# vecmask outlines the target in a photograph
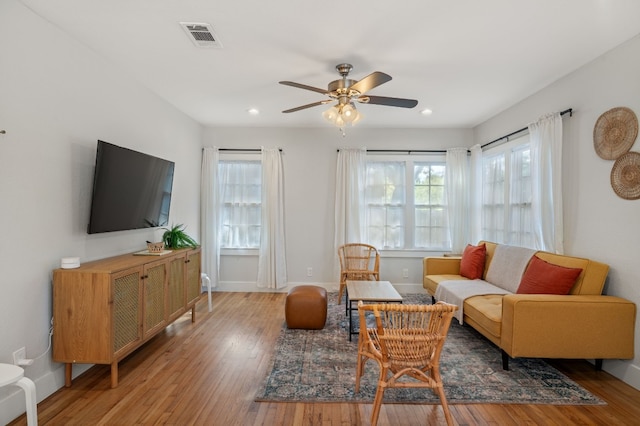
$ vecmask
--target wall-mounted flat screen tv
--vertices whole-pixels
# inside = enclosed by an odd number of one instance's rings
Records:
[[[91,234],[162,226],[166,226],[168,222],[174,170],[174,162],[169,161],[102,141],[98,141],[88,233]]]

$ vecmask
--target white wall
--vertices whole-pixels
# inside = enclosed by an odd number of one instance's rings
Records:
[[[610,184],[610,174],[614,162],[601,159],[595,152],[593,145],[593,130],[595,122],[602,113],[614,107],[627,106],[640,116],[640,35],[605,55],[567,76],[527,99],[479,126],[475,130],[475,140],[480,143],[493,139],[525,126],[545,113],[573,108],[573,118],[564,117],[563,172],[564,231],[565,253],[590,258],[609,264],[611,268],[605,290],[607,294],[626,298],[640,304],[640,267],[638,261],[640,245],[640,200],[624,200],[614,193]],[[604,360],[604,369],[640,390],[640,328],[636,319],[635,336],[635,359],[628,361]],[[636,141],[631,150],[640,152],[640,141]]]
[[[335,257],[334,242],[334,203],[337,150],[342,147],[360,147],[365,146],[369,149],[412,149],[416,150],[441,149],[472,145],[472,129],[380,129],[348,128],[346,137],[342,137],[337,128],[327,127],[307,129],[239,128],[209,128],[204,131],[204,146],[216,146],[220,148],[244,148],[281,147],[285,179],[285,203],[286,245],[289,287],[302,283],[312,283],[322,285],[330,289],[337,289],[337,276],[332,266]],[[232,291],[256,291],[257,256],[223,256],[221,261],[219,290]],[[381,260],[381,279],[391,281],[398,286],[422,290],[422,259],[425,252],[418,252],[412,257],[395,258],[383,256]],[[409,270],[409,278],[403,278],[401,271],[405,268]],[[307,267],[313,268],[313,277],[307,277]]]
[[[6,135],[0,135],[0,221],[2,225],[0,299],[0,362],[11,363],[13,350],[25,346],[29,359],[42,354],[47,348],[51,311],[51,288],[52,270],[60,265],[60,258],[67,256],[79,256],[83,262],[112,255],[144,249],[146,239],[159,239],[161,231],[144,230],[92,235],[86,233],[97,138],[174,161],[176,166],[170,221],[186,223],[193,236],[199,233],[199,178],[202,131],[201,127],[82,45],[35,15],[16,0],[3,0],[0,4],[0,128],[6,130]],[[63,385],[64,366],[52,362],[48,353],[24,370],[27,376],[36,382],[39,401]],[[24,412],[24,393],[17,387],[0,388],[0,424],[5,424]]]

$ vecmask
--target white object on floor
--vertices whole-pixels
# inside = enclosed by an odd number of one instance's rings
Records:
[[[0,387],[11,385],[16,385],[22,388],[25,393],[27,424],[29,426],[37,426],[37,413],[36,390],[34,382],[30,379],[24,376],[24,369],[16,365],[0,363]]]
[[[212,306],[211,285],[211,281],[209,277],[206,273],[201,273],[201,282],[204,284],[206,282],[208,294],[208,307],[210,313],[212,310]]]

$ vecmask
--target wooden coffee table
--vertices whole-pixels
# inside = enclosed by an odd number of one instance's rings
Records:
[[[357,311],[357,303],[360,301],[372,303],[372,302],[393,303],[402,303],[403,298],[392,285],[389,281],[362,281],[346,280],[347,292],[347,297],[346,310],[349,317],[349,340],[352,341],[352,335],[358,333],[353,330],[353,311]],[[355,309],[353,306],[354,302],[356,305]]]

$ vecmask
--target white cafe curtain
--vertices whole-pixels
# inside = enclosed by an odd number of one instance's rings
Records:
[[[336,177],[334,225],[335,223],[334,246],[334,275],[339,276],[340,267],[337,255],[337,248],[345,243],[362,242],[365,234],[364,230],[366,225],[364,218],[365,203],[364,192],[366,181],[366,148],[342,148],[338,151]]]
[[[445,189],[447,204],[447,209],[448,223],[450,232],[451,250],[453,254],[461,254],[469,241],[469,192],[470,194],[469,163],[468,152],[467,148],[453,148],[446,151]]]
[[[470,148],[471,153],[470,158],[470,182],[469,186],[470,190],[469,199],[469,243],[476,244],[482,239],[482,162],[482,150],[481,145],[477,144]]]
[[[219,268],[220,252],[219,243],[220,195],[218,173],[219,155],[219,151],[217,147],[208,147],[203,150],[201,177],[201,238],[202,260],[202,272],[207,274],[210,278],[212,287],[217,287],[219,280]]]
[[[281,157],[279,148],[266,148],[261,149],[262,173],[262,219],[257,286],[263,288],[281,288],[287,285],[284,221],[284,177]]]
[[[532,218],[535,248],[559,254],[563,253],[562,171],[562,119],[560,113],[551,113],[542,117],[536,122],[529,125],[531,161],[532,197]]]

